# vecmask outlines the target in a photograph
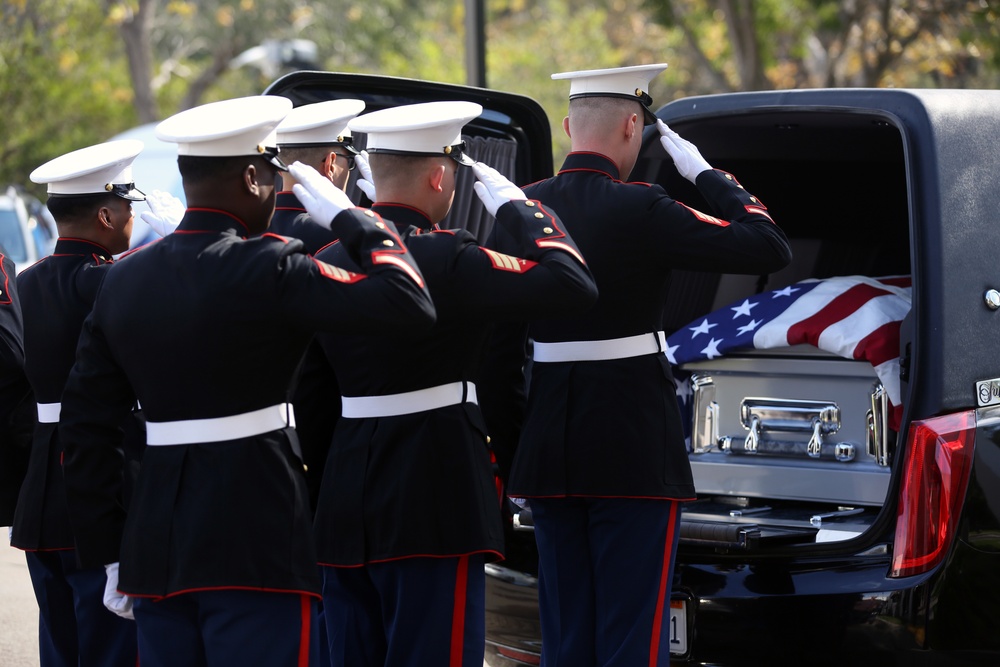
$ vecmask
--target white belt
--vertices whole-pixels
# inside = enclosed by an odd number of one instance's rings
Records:
[[[155,446],[166,445],[180,445],[223,441],[249,437],[285,428],[294,425],[294,413],[290,404],[284,403],[253,411],[224,417],[163,422],[146,422],[147,444]]]
[[[342,416],[346,418],[365,418],[397,416],[432,410],[465,402],[478,403],[475,384],[468,382],[455,382],[447,384],[399,394],[353,397],[342,397]]]
[[[533,343],[533,360],[537,362],[564,362],[612,360],[640,356],[666,351],[666,339],[663,331],[613,339],[548,343],[537,342]]]
[[[61,408],[61,403],[46,403],[48,404],[37,403],[37,407],[38,423],[59,423]]]

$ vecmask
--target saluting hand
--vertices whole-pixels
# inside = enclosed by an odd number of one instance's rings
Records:
[[[295,161],[289,168],[289,173],[297,182],[292,189],[294,193],[313,220],[329,228],[334,218],[341,212],[354,206],[344,191],[336,187],[329,179],[325,178],[310,166]]]
[[[358,187],[368,198],[372,203],[377,202],[374,181],[370,167],[367,151],[362,150],[359,154],[355,156],[355,163],[359,171],[359,177],[356,182]]]
[[[477,162],[471,166],[474,173],[478,180],[473,186],[476,194],[480,197],[489,213],[495,217],[498,209],[503,205],[511,201],[527,199],[526,195],[513,183],[493,168],[481,162]]]
[[[146,198],[146,203],[151,211],[140,213],[140,217],[154,232],[163,237],[175,230],[181,221],[186,211],[184,204],[176,197],[166,192],[159,190],[154,190]]]
[[[676,167],[681,176],[693,183],[695,182],[698,175],[712,168],[692,143],[682,138],[674,131],[669,128],[663,121],[658,119],[656,125],[661,135],[660,140],[661,144],[673,160]]]

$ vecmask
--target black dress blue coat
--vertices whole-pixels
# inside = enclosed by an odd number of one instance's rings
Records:
[[[530,339],[543,342],[588,341],[620,338],[663,330],[662,315],[673,268],[732,273],[765,273],[781,269],[791,259],[787,240],[758,199],[742,188],[733,176],[714,169],[701,173],[695,184],[714,210],[709,215],[674,200],[658,185],[622,182],[614,162],[596,153],[571,153],[556,176],[526,187],[524,191],[558,213],[587,260],[600,293],[596,305],[582,314],[562,319],[536,319],[530,322]],[[534,497],[588,496],[689,499],[695,494],[669,363],[663,353],[613,360],[532,364],[526,412],[508,487],[511,496]],[[519,415],[506,415],[507,422],[518,422]]]
[[[338,214],[333,226],[359,269],[353,273],[317,261],[304,252],[301,242],[271,234],[250,238],[242,220],[213,209],[189,209],[176,232],[119,260],[107,274],[82,334],[77,360],[63,394],[60,432],[66,451],[64,470],[79,558],[87,565],[121,561],[119,590],[134,596],[160,597],[194,590],[228,588],[299,592],[318,596],[319,582],[303,468],[292,427],[220,442],[147,447],[135,492],[127,511],[110,491],[122,475],[115,424],[137,397],[149,423],[212,418],[236,415],[287,402],[294,371],[315,330],[376,331],[395,326],[424,330],[434,321],[434,309],[419,272],[399,238],[369,211],[354,209]]]
[[[387,327],[373,335],[322,333],[317,336],[332,366],[344,396],[375,396],[407,392],[455,382],[475,380],[492,323],[526,317],[557,317],[587,309],[597,297],[592,277],[558,216],[536,202],[508,202],[498,210],[496,225],[509,240],[506,255],[482,248],[468,231],[437,229],[423,213],[407,206],[376,203],[372,208],[396,226],[424,274],[439,317],[431,331],[415,331],[406,327]],[[460,556],[483,552],[489,561],[502,555],[504,541],[498,492],[486,427],[478,404],[468,402],[414,414],[374,418],[341,418],[337,424],[322,483],[315,523],[320,563],[336,566],[354,566],[415,556]],[[318,257],[331,262],[342,261],[342,250],[337,243],[320,252]]]

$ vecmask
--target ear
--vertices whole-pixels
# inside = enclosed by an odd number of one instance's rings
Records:
[[[334,176],[334,169],[336,158],[336,154],[334,151],[330,151],[326,156],[322,164],[324,174],[328,179],[332,180]]]
[[[570,130],[569,116],[564,117],[562,125],[565,133],[568,137],[572,138]]]
[[[638,115],[634,113],[628,117],[626,121],[624,131],[624,136],[628,141],[633,137],[636,131],[636,125],[638,121]]]
[[[98,211],[97,217],[101,226],[109,230],[114,229],[111,220],[112,213],[110,208],[106,207],[101,207]]]
[[[429,183],[433,191],[437,192],[441,192],[444,190],[442,185],[446,171],[446,166],[442,164],[437,164],[430,169],[429,174]]]
[[[259,192],[259,186],[256,165],[250,164],[244,168],[243,175],[243,184],[248,193],[257,196]]]

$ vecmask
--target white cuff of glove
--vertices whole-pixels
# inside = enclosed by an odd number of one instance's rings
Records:
[[[355,163],[359,172],[359,177],[356,182],[357,185],[368,198],[371,202],[376,202],[376,191],[374,183],[374,179],[371,171],[367,151],[361,151],[355,158]]]
[[[661,120],[657,120],[657,128],[661,135],[660,140],[661,144],[672,159],[680,175],[694,184],[699,174],[713,169],[703,157],[694,145],[681,137]]]
[[[334,218],[341,212],[354,206],[344,191],[337,187],[328,179],[319,174],[313,167],[297,162],[289,165],[289,173],[297,181],[291,189],[314,221],[329,228]]]
[[[104,606],[109,610],[117,615],[127,619],[134,620],[134,616],[132,611],[133,603],[133,599],[117,590],[118,586],[118,580],[119,562],[105,565],[107,580],[103,597]]]
[[[177,198],[165,191],[155,190],[145,198],[150,211],[140,213],[140,217],[154,232],[163,237],[175,230],[180,223],[186,211],[184,204]]]
[[[488,212],[495,217],[498,210],[502,205],[511,201],[528,199],[523,191],[496,170],[481,162],[477,162],[471,167],[478,180],[473,186],[475,192],[482,201]]]

